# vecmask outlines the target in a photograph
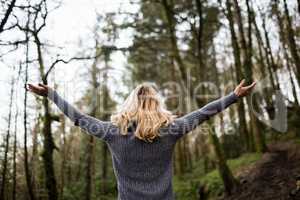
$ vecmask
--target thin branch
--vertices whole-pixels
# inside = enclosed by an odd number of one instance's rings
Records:
[[[16,2],[16,0],[12,0],[7,10],[3,19],[0,24],[0,33],[4,31],[4,27],[7,22],[9,17],[13,10],[14,6]]]
[[[102,54],[102,52],[100,52],[100,53],[94,56],[80,57],[73,57],[67,60],[62,59],[58,59],[53,62],[50,66],[50,67],[47,72],[46,72],[44,77],[43,80],[47,80],[49,74],[58,63],[62,63],[67,64],[75,60],[89,60],[97,58],[101,56]],[[133,48],[118,48],[115,46],[104,46],[101,48],[105,51],[129,51]]]
[[[58,63],[62,63],[67,64],[75,60],[87,60],[94,59],[100,56],[101,55],[97,55],[95,56],[89,57],[91,56],[85,57],[73,57],[67,60],[62,59],[58,59],[53,62],[50,66],[50,67],[43,78],[45,80],[47,80],[48,77],[50,72],[51,72]]]

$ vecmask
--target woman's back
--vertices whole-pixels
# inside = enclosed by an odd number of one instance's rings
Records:
[[[111,150],[115,174],[118,180],[119,199],[125,200],[158,199],[170,200],[174,199],[172,189],[172,155],[175,143],[176,143],[176,138],[170,134],[165,134],[164,136],[157,138],[151,143],[143,141],[134,136],[134,132],[129,131],[127,135],[123,136],[119,134],[113,134],[109,137],[108,142],[109,149]]]

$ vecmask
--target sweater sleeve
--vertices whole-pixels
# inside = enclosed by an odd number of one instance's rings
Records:
[[[113,126],[111,122],[106,121],[102,121],[95,118],[82,113],[74,107],[71,105],[65,100],[55,91],[51,89],[48,92],[48,98],[55,103],[60,110],[76,125],[74,126],[78,126],[81,128],[89,134],[97,137],[104,140],[105,141],[109,139],[109,134],[110,130]]]
[[[197,127],[199,125],[210,118],[212,116],[222,111],[232,104],[236,102],[238,100],[238,96],[233,92],[221,98],[211,102],[199,109],[194,111],[174,120],[172,129],[174,134],[181,136],[191,131]]]

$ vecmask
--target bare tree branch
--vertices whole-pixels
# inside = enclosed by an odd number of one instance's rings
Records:
[[[58,59],[53,62],[50,66],[50,67],[43,78],[43,79],[47,80],[47,79],[49,75],[49,74],[58,63],[62,63],[67,64],[75,60],[87,60],[94,59],[102,55],[100,54],[95,56],[81,57],[73,57],[67,60],[62,59]]]
[[[0,33],[3,32],[5,24],[7,23],[9,17],[12,12],[16,2],[16,0],[12,0],[7,10],[3,19],[0,24]]]

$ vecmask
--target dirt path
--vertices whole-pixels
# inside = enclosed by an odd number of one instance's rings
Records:
[[[296,177],[300,175],[300,145],[295,144],[292,142],[278,142],[280,143],[273,144],[269,146],[270,152],[263,155],[262,159],[256,163],[254,167],[250,170],[240,176],[241,184],[241,188],[236,193],[229,197],[223,198],[225,200],[300,200],[300,191],[294,197],[290,195],[291,191],[296,188]]]

